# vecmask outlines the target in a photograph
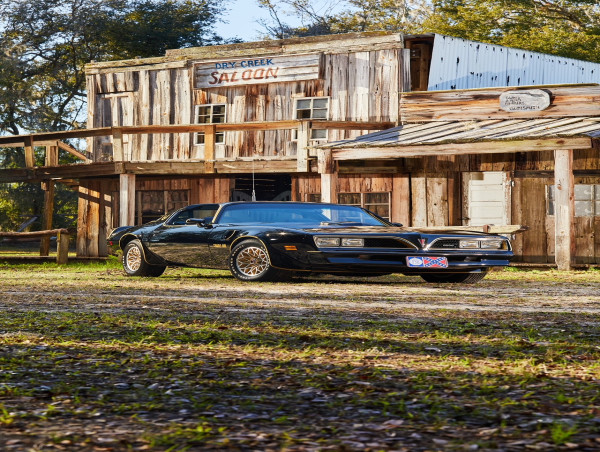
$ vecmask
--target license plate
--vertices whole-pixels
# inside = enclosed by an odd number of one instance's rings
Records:
[[[425,268],[448,268],[448,261],[446,257],[431,257],[411,256],[407,256],[407,263],[408,267]]]

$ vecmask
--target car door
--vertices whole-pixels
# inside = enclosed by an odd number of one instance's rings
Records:
[[[208,244],[211,229],[197,224],[187,224],[186,220],[190,218],[205,218],[212,217],[218,208],[217,203],[190,207],[179,212],[154,231],[147,239],[147,245],[149,250],[171,264],[198,267],[212,268]]]

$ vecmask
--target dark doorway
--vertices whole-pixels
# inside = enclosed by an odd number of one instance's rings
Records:
[[[235,187],[231,197],[231,201],[248,201],[252,200],[252,194],[254,189],[257,201],[291,201],[291,176],[278,174],[257,174],[253,179],[252,175],[242,175],[235,178]]]

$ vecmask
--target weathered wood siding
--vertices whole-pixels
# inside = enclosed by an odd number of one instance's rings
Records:
[[[402,60],[402,49],[393,48],[379,50],[321,54],[318,79],[304,81],[252,84],[225,87],[193,89],[193,62],[175,67],[171,65],[140,69],[132,67],[115,72],[104,70],[88,75],[89,127],[105,127],[109,126],[187,124],[195,122],[195,106],[205,104],[226,104],[226,122],[272,121],[294,119],[295,99],[306,97],[329,97],[329,119],[337,121],[397,121]],[[174,160],[179,161],[200,160],[204,158],[203,147],[193,145],[193,134],[141,134],[122,137],[125,160],[145,162]],[[293,139],[291,129],[253,132],[226,132],[225,145],[216,144],[217,158],[230,158],[258,156],[289,157],[296,155],[296,143]],[[112,146],[110,137],[99,137],[91,140],[95,161],[112,160]],[[367,132],[362,130],[344,131],[330,130],[328,140],[351,138]]]

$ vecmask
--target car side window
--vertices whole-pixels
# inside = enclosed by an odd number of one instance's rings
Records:
[[[218,205],[204,205],[202,206],[197,206],[193,208],[186,209],[180,212],[171,219],[168,223],[170,225],[186,225],[186,220],[192,218],[203,219],[208,217],[212,218],[215,214],[218,209]]]

